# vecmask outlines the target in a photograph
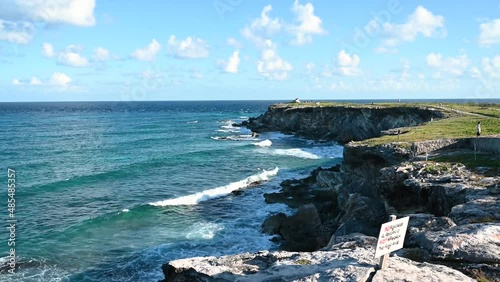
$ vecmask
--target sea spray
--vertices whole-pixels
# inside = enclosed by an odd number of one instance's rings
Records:
[[[222,197],[234,191],[239,190],[260,182],[269,180],[270,177],[277,175],[279,168],[275,168],[275,169],[267,171],[265,170],[258,174],[253,175],[242,180],[228,184],[224,186],[219,187],[203,191],[193,194],[171,199],[155,202],[150,203],[150,205],[157,206],[166,206],[189,205],[195,205],[201,202],[209,200],[215,198]]]
[[[258,142],[252,143],[253,145],[261,147],[270,147],[272,145],[272,141],[268,139],[266,139],[266,140]]]

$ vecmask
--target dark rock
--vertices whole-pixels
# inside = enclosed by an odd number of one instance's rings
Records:
[[[318,241],[319,229],[321,225],[321,220],[314,205],[310,204],[301,207],[296,214],[288,217],[283,222],[280,229],[280,235],[284,238],[285,242],[279,247],[283,250],[292,251],[313,251],[318,249],[321,247]]]
[[[430,214],[411,214],[407,230],[407,234],[405,238],[405,246],[409,247],[413,247],[418,246],[418,242],[420,242],[425,233],[429,231],[435,232],[440,231],[446,230],[457,225],[448,217],[436,217]]]
[[[347,235],[351,233],[361,233],[372,236],[377,236],[380,228],[381,224],[387,221],[388,216],[382,202],[377,200],[366,197],[356,193],[349,196],[345,209],[339,216],[338,222],[340,226],[335,232],[335,236]]]
[[[287,218],[287,216],[283,213],[278,213],[278,214],[271,216],[266,219],[262,225],[262,231],[265,233],[272,235],[276,234],[280,234],[280,230],[282,226],[282,224]]]
[[[342,143],[346,143],[352,140],[364,140],[370,138],[381,136],[382,131],[394,128],[414,126],[429,121],[431,118],[436,119],[443,118],[444,114],[438,110],[415,107],[393,107],[389,108],[375,107],[370,108],[362,107],[339,106],[331,107],[305,107],[285,105],[271,105],[264,114],[257,118],[250,118],[246,126],[250,129],[256,132],[270,131],[293,132],[301,136],[311,139],[316,139],[334,140]]]

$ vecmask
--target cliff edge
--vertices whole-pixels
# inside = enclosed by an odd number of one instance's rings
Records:
[[[267,112],[259,117],[250,119],[244,125],[256,132],[273,131],[291,133],[311,139],[334,140],[345,144],[342,164],[331,168],[317,168],[309,177],[283,181],[280,191],[263,195],[267,203],[281,202],[298,209],[295,215],[273,214],[262,225],[263,232],[278,235],[281,239],[281,252],[263,252],[221,257],[194,258],[169,262],[162,267],[167,281],[424,281],[500,281],[500,156],[500,116],[494,111],[473,108],[474,113],[451,111],[445,107],[398,105],[381,106],[375,105],[308,105],[282,104],[270,106]],[[404,249],[395,254],[388,269],[377,270],[373,249],[380,226],[390,214],[410,217]],[[473,138],[475,124],[479,119],[484,124],[490,136]]]

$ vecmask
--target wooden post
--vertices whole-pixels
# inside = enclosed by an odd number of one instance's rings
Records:
[[[379,265],[379,269],[381,269],[381,270],[385,268],[387,263],[387,260],[390,254],[386,254],[382,256],[381,255]],[[396,220],[396,215],[390,215],[389,220],[389,221],[393,221]]]

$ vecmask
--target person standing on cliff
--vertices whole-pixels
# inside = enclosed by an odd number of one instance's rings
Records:
[[[481,134],[481,122],[478,122],[477,125],[477,131],[476,134],[477,132],[477,136],[478,138]]]

